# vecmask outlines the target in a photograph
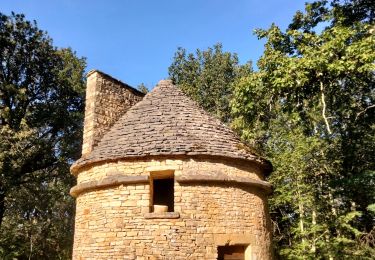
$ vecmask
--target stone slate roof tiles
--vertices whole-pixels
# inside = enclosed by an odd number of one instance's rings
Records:
[[[158,85],[139,102],[131,108],[111,127],[91,153],[80,159],[72,166],[72,170],[76,169],[88,164],[96,162],[129,158],[139,158],[149,156],[180,155],[196,156],[201,155],[226,157],[256,161],[267,169],[271,167],[267,161],[251,153],[233,132],[216,118],[212,117],[187,96],[169,80],[161,80]]]

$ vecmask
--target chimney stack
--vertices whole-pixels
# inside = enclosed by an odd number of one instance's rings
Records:
[[[85,106],[84,131],[83,134],[82,157],[83,156],[91,152],[101,139],[103,136],[120,117],[125,114],[127,110],[142,99],[144,95],[143,93],[116,79],[104,73],[97,70],[91,70],[87,75],[86,101]]]

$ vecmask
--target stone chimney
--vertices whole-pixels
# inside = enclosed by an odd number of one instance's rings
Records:
[[[84,128],[83,137],[82,156],[83,156],[91,152],[103,136],[118,119],[131,107],[143,98],[144,94],[124,83],[104,73],[97,70],[91,70],[87,75],[86,101],[85,106]]]

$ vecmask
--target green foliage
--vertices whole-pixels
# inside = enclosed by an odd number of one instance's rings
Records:
[[[141,84],[137,86],[137,90],[138,90],[143,93],[146,94],[150,91],[149,90],[145,84],[143,83],[141,83]]]
[[[2,234],[0,237],[0,257],[7,259],[32,257],[30,259],[70,259],[73,239],[74,200],[68,193],[68,181],[61,178],[55,178],[47,183],[28,183],[19,188],[18,190],[10,193],[7,197],[7,213],[2,224]]]
[[[241,134],[242,138],[271,160],[275,169],[269,180],[276,187],[270,201],[271,213],[274,224],[274,236],[277,255],[282,258],[295,259],[370,259],[374,255],[375,241],[374,213],[375,193],[375,146],[375,109],[374,74],[375,68],[374,7],[368,0],[345,1],[333,0],[332,2],[318,1],[306,5],[305,12],[297,12],[285,33],[274,24],[267,30],[256,30],[257,37],[267,40],[264,53],[258,62],[259,71],[253,72],[249,66],[239,66],[237,56],[222,52],[221,45],[191,54],[180,48],[176,53],[169,71],[171,79],[203,107],[223,120],[231,123]],[[229,115],[228,104],[232,110]]]
[[[179,86],[186,93],[190,96],[207,111],[211,113],[225,122],[230,121],[229,103],[232,93],[232,84],[237,78],[245,76],[251,72],[251,68],[250,64],[243,65],[239,65],[237,54],[232,54],[228,52],[223,52],[221,44],[217,44],[212,47],[204,51],[197,49],[195,54],[191,53],[187,54],[185,49],[179,47],[175,54],[173,62],[169,68],[169,75],[173,82]]]
[[[238,80],[235,85],[232,103],[232,111],[235,117],[233,125],[241,133],[243,138],[248,141],[271,160],[275,169],[270,179],[276,190],[270,201],[272,218],[275,224],[275,239],[278,254],[284,258],[297,259],[308,259],[337,257],[341,259],[370,258],[375,245],[373,240],[369,239],[374,229],[374,217],[371,211],[372,205],[375,201],[374,165],[375,151],[375,110],[374,99],[375,43],[373,17],[373,9],[369,8],[367,1],[342,2],[334,1],[330,4],[326,1],[318,1],[306,5],[306,12],[297,12],[288,29],[284,32],[274,25],[267,30],[256,30],[258,37],[267,39],[264,53],[258,62],[259,71]]]
[[[0,164],[0,258],[27,258],[31,259],[52,258],[69,258],[71,247],[73,215],[72,217],[73,200],[67,195],[73,180],[69,173],[69,164],[78,157],[81,137],[84,87],[83,76],[85,60],[77,57],[71,49],[58,49],[53,47],[51,39],[33,23],[26,20],[23,15],[14,14],[7,16],[0,13]]]

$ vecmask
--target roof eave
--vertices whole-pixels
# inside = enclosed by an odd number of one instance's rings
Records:
[[[76,176],[80,173],[81,169],[94,165],[120,161],[139,160],[147,158],[151,159],[156,158],[164,158],[168,159],[175,158],[195,158],[199,157],[200,158],[231,159],[240,160],[249,163],[255,164],[259,166],[263,169],[265,177],[269,176],[273,170],[273,167],[270,161],[261,157],[255,157],[257,156],[247,158],[238,156],[223,155],[219,155],[196,153],[181,153],[177,154],[165,153],[167,154],[139,155],[129,156],[123,157],[119,157],[108,159],[103,158],[95,159],[88,159],[82,158],[76,161],[70,168],[70,173]]]

